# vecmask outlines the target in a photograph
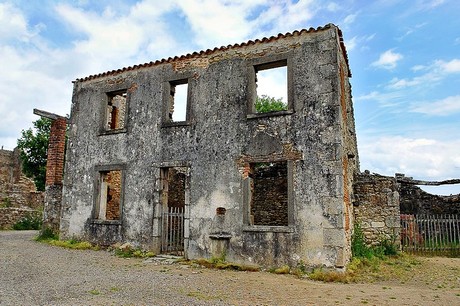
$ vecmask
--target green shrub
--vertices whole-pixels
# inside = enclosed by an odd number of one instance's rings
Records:
[[[352,256],[355,258],[365,258],[370,259],[374,257],[382,258],[386,256],[398,255],[398,249],[395,242],[395,238],[392,239],[384,238],[379,241],[378,245],[374,246],[368,246],[365,241],[364,234],[361,228],[359,223],[355,223],[354,227],[354,231],[352,237],[352,246],[351,244],[352,252]]]
[[[28,213],[30,214],[27,214],[19,220],[13,225],[13,229],[16,230],[38,230],[41,228],[42,224],[42,219],[40,215],[35,215]]]
[[[52,228],[48,227],[46,227],[40,231],[40,234],[34,239],[37,241],[45,241],[58,240],[59,238],[58,234],[55,233]]]
[[[359,223],[355,223],[351,242],[352,254],[353,257],[370,258],[374,255],[370,247],[368,247],[365,241],[364,234]]]
[[[283,102],[281,98],[277,99],[270,97],[266,95],[261,95],[263,96],[257,97],[255,105],[256,111],[259,113],[264,113],[274,111],[278,111],[287,110],[287,105]]]
[[[2,201],[2,203],[0,203],[0,208],[8,208],[13,206],[13,205],[10,198],[9,197],[5,197]]]

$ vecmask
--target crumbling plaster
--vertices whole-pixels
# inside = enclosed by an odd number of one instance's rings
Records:
[[[295,264],[301,260],[311,265],[343,266],[350,257],[350,206],[347,202],[352,196],[353,175],[359,170],[347,65],[341,48],[338,30],[334,25],[323,29],[256,43],[245,46],[217,50],[203,55],[83,80],[77,80],[74,85],[64,180],[61,227],[61,237],[78,237],[105,244],[128,241],[140,246],[158,251],[159,211],[159,168],[165,163],[177,163],[190,166],[190,206],[186,210],[186,257],[211,257],[211,241],[209,237],[217,206],[226,208],[227,232],[232,233],[226,258],[233,261],[266,265]],[[242,163],[269,159],[292,161],[292,180],[293,222],[289,226],[257,228],[244,224],[244,177],[241,172]],[[288,73],[291,80],[289,91],[291,110],[273,116],[248,114],[252,80],[248,72],[254,60],[280,58],[288,59]],[[96,197],[97,166],[115,164],[124,165],[124,196],[120,222],[94,222],[92,213]],[[164,91],[168,81],[188,77],[190,110],[189,121],[172,125],[164,124]],[[102,129],[107,93],[128,89],[126,130],[104,134]]]

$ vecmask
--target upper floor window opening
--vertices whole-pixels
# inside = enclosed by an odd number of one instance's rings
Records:
[[[121,130],[126,127],[126,122],[127,100],[127,90],[120,91],[107,94],[108,100],[106,107],[106,116],[105,129],[106,131]]]
[[[188,109],[188,79],[181,79],[183,80],[169,81],[169,94],[167,114],[167,121],[172,122],[183,122],[187,121],[188,117],[187,111]]]
[[[279,61],[267,63],[254,66],[255,76],[255,95],[253,108],[253,112],[258,113],[264,113],[288,110],[288,77],[287,60],[283,60]]]

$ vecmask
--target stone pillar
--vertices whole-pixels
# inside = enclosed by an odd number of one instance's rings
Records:
[[[59,233],[62,195],[62,184],[65,150],[65,140],[67,119],[64,117],[38,110],[34,110],[35,114],[48,118],[52,120],[48,147],[46,171],[45,196],[44,202],[43,223],[42,230],[46,228],[51,228],[55,233]]]

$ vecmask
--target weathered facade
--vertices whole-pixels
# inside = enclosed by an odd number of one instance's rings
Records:
[[[62,237],[77,237],[106,245],[118,242],[128,242],[158,252],[167,251],[172,237],[183,227],[182,247],[186,257],[193,258],[225,255],[229,261],[266,265],[297,264],[300,260],[309,265],[345,266],[350,257],[350,238],[353,225],[353,179],[359,168],[347,57],[340,30],[334,24],[316,29],[304,30],[140,65],[76,80],[74,86],[65,169],[60,230]],[[255,111],[258,72],[279,67],[287,67],[287,109],[261,114]],[[185,116],[179,120],[174,117],[177,109],[176,94],[182,85],[187,85]],[[183,212],[183,219],[166,224],[166,213],[171,207]]]

